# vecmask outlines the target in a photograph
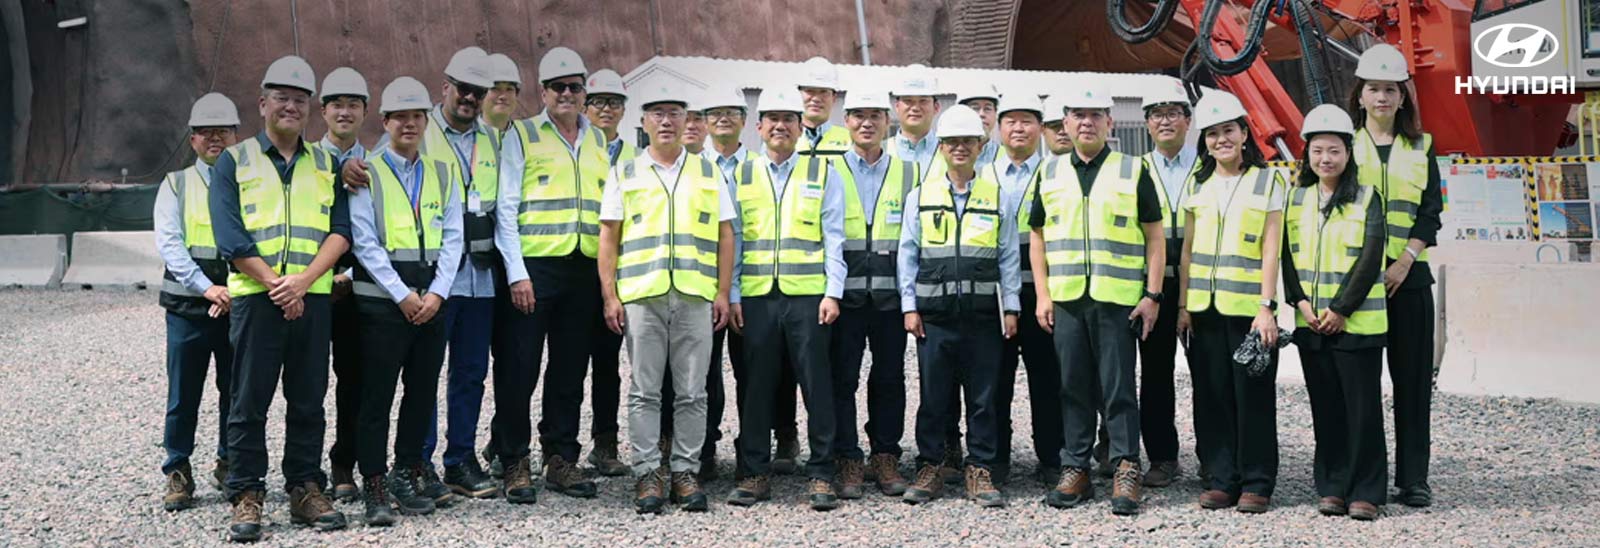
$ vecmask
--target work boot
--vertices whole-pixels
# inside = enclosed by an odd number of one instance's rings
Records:
[[[360,491],[356,486],[352,467],[335,464],[331,468],[331,482],[333,486],[333,494],[335,499],[341,502],[354,502],[360,495]]]
[[[850,500],[859,499],[863,497],[865,466],[860,459],[842,458],[837,460],[836,466],[837,470],[835,479],[838,483],[838,498]]]
[[[240,493],[232,505],[232,518],[229,528],[229,539],[233,542],[253,542],[261,539],[261,526],[263,510],[264,492],[251,490]]]
[[[940,467],[940,472],[943,482],[949,484],[955,484],[961,482],[964,477],[963,466],[964,468],[964,458],[961,443],[949,443],[946,448],[943,460]]]
[[[484,461],[487,466],[487,471],[490,477],[497,479],[503,478],[504,474],[504,468],[497,453],[491,445],[483,449],[481,453]]]
[[[808,480],[808,498],[811,509],[818,511],[826,511],[838,508],[839,504],[839,498],[831,481],[823,479],[813,479]]]
[[[226,478],[230,469],[229,461],[224,458],[219,458],[215,461],[211,476],[212,481],[212,486],[219,491],[225,490]]]
[[[877,453],[870,456],[864,475],[864,479],[872,479],[883,494],[890,496],[903,496],[908,486],[908,482],[898,469],[899,458],[894,455],[883,453]]]
[[[663,513],[667,498],[666,493],[667,474],[665,469],[658,467],[639,477],[636,484],[636,496],[634,502],[637,513],[643,514],[648,513],[658,514]]]
[[[1054,488],[1046,493],[1045,501],[1047,505],[1058,508],[1071,508],[1092,499],[1094,495],[1094,489],[1090,479],[1088,469],[1068,466],[1062,469],[1060,479]]]
[[[700,486],[694,474],[686,472],[675,472],[671,474],[670,498],[673,503],[681,504],[685,511],[694,512],[704,512],[709,509],[707,496]]]
[[[1318,506],[1318,512],[1325,516],[1342,516],[1347,514],[1348,508],[1344,499],[1335,496],[1321,497]]]
[[[1426,507],[1431,506],[1433,499],[1431,489],[1425,481],[1416,485],[1400,489],[1398,494],[1395,498],[1407,506],[1414,507]]]
[[[462,496],[472,498],[493,498],[498,490],[496,482],[485,473],[480,466],[476,456],[469,456],[461,464],[454,466],[447,466],[445,470],[444,483],[452,491]]]
[[[1038,482],[1047,489],[1054,488],[1060,481],[1062,468],[1059,466],[1041,465],[1036,470],[1035,476]]]
[[[798,473],[799,468],[798,459],[800,449],[797,433],[788,435],[779,435],[777,442],[776,453],[771,464],[771,468],[776,475],[792,475]]]
[[[502,488],[503,494],[507,501],[514,504],[534,504],[537,499],[537,492],[532,478],[530,457],[525,456],[510,465],[505,471]]]
[[[417,469],[413,468],[402,468],[391,471],[386,480],[386,486],[390,496],[397,505],[401,514],[408,515],[424,515],[432,513],[436,508],[433,500],[419,492],[418,487]]]
[[[944,483],[940,466],[930,463],[920,465],[913,481],[904,492],[902,496],[903,501],[910,504],[920,504],[930,502],[940,497],[944,487]]]
[[[703,450],[700,459],[700,467],[697,478],[702,483],[708,483],[717,479],[716,458],[715,444],[709,444]]]
[[[974,465],[967,465],[965,472],[965,487],[967,498],[976,502],[981,507],[992,508],[1003,507],[1007,504],[1004,496],[993,484],[991,470]]]
[[[364,477],[363,481],[362,498],[365,506],[364,515],[367,526],[387,527],[392,525],[395,521],[394,511],[385,486],[385,475],[377,474]]]
[[[1375,505],[1369,502],[1363,501],[1357,501],[1350,504],[1348,510],[1349,517],[1355,520],[1364,521],[1371,521],[1377,519],[1379,515],[1379,508]]]
[[[771,489],[768,477],[764,475],[746,477],[740,480],[734,490],[730,493],[727,503],[731,505],[747,507],[761,501],[769,500],[771,496]]]
[[[619,460],[617,435],[598,436],[594,441],[594,446],[586,459],[600,475],[608,477],[616,477],[625,475],[629,472],[629,468]]]
[[[1199,505],[1205,509],[1221,509],[1233,506],[1236,502],[1235,498],[1228,493],[1220,490],[1213,489],[1203,492],[1199,497]]]
[[[453,491],[442,482],[435,469],[431,464],[419,464],[414,466],[417,494],[427,497],[433,501],[436,508],[446,508],[451,506],[457,501],[457,497]]]
[[[545,470],[545,483],[548,488],[564,495],[579,498],[592,498],[596,496],[597,489],[594,481],[588,478],[579,467],[572,463],[567,462],[562,456],[552,454],[546,459]]]
[[[1270,497],[1264,496],[1258,494],[1245,492],[1241,495],[1238,501],[1238,505],[1237,510],[1242,513],[1246,513],[1259,514],[1267,512],[1270,506]]]
[[[163,497],[163,507],[166,511],[173,512],[189,509],[193,506],[193,495],[195,488],[190,464],[186,462],[167,475],[166,491]]]
[[[1114,473],[1111,505],[1113,514],[1118,515],[1133,515],[1139,512],[1141,500],[1141,493],[1140,489],[1142,480],[1138,462],[1130,459],[1122,459]]]
[[[1164,487],[1169,485],[1178,478],[1181,473],[1181,468],[1178,462],[1174,461],[1159,461],[1151,463],[1150,467],[1143,477],[1143,485],[1149,487]]]
[[[337,510],[323,492],[322,487],[315,482],[306,482],[293,487],[290,491],[289,505],[291,523],[304,526],[310,526],[319,531],[331,531],[345,528],[347,524],[346,516]]]

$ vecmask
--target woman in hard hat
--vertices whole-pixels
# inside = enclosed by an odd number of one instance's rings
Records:
[[[1381,404],[1382,349],[1388,327],[1384,286],[1378,282],[1383,268],[1386,233],[1382,199],[1374,187],[1360,185],[1351,147],[1355,132],[1348,114],[1335,105],[1320,105],[1307,114],[1302,133],[1307,142],[1285,217],[1283,263],[1285,302],[1298,311],[1294,341],[1298,348],[1311,406],[1315,436],[1314,481],[1320,500],[1317,510],[1324,515],[1348,515],[1357,520],[1374,520],[1386,498],[1387,464]]]
[[[1435,309],[1430,286],[1434,283],[1425,249],[1435,245],[1443,204],[1439,172],[1430,135],[1422,131],[1403,53],[1383,43],[1368,50],[1361,56],[1356,72],[1358,80],[1348,104],[1356,128],[1352,148],[1361,185],[1375,187],[1383,198],[1387,230],[1386,256],[1388,265],[1382,280],[1389,300],[1388,360],[1394,392],[1396,454],[1395,485],[1399,490],[1398,500],[1409,506],[1429,506],[1433,497],[1427,480],[1430,456],[1430,408],[1433,386]]]
[[[1197,409],[1196,422],[1197,445],[1208,453],[1203,457],[1212,476],[1200,499],[1201,506],[1212,510],[1237,505],[1240,512],[1259,513],[1267,511],[1276,481],[1278,462],[1275,409],[1278,329],[1275,298],[1285,194],[1282,181],[1265,166],[1263,155],[1251,138],[1244,108],[1235,96],[1224,92],[1211,92],[1196,105],[1195,121],[1203,136],[1195,179],[1200,188],[1185,204],[1187,226],[1180,269],[1178,333],[1190,351],[1190,360],[1198,374],[1193,378]],[[1270,350],[1270,365],[1261,376],[1252,376],[1231,357],[1253,332]]]

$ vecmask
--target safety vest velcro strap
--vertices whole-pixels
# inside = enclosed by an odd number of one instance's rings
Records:
[[[625,241],[621,243],[620,255],[624,255],[635,252],[652,250],[669,241],[671,246],[692,246],[698,251],[708,253],[717,253],[719,242],[696,237],[690,234],[675,234],[673,235],[661,235],[641,237]]]
[[[940,283],[917,283],[915,289],[917,298],[929,298],[962,294],[977,295],[995,295],[998,290],[998,282],[975,282],[968,280],[961,280],[957,281],[947,281]]]
[[[704,264],[691,258],[678,258],[666,257],[639,264],[631,265],[619,268],[617,275],[619,280],[644,276],[659,271],[677,270],[684,271],[693,271],[712,278],[716,278],[718,274],[715,266]]]
[[[352,291],[355,295],[382,299],[388,301],[393,299],[387,290],[380,285],[374,282],[362,281],[354,281],[352,284]],[[420,295],[424,293],[424,290],[417,288],[407,288]]]
[[[1145,245],[1133,244],[1102,239],[1095,239],[1090,242],[1090,249],[1093,251],[1109,252],[1115,255],[1136,256],[1143,257],[1145,252]]]
[[[469,252],[475,253],[488,252],[495,250],[495,244],[493,238],[486,239],[474,240],[469,243]]]
[[[1086,276],[1088,272],[1087,265],[1080,263],[1073,263],[1069,264],[1050,264],[1048,270],[1048,276],[1054,277],[1061,276]]]
[[[1223,291],[1242,294],[1259,294],[1261,287],[1260,282],[1240,282],[1236,281],[1219,279],[1214,281],[1214,286],[1212,280],[1205,278],[1192,280],[1191,289],[1201,291]]]
[[[1082,239],[1073,239],[1047,241],[1045,246],[1046,252],[1067,251],[1073,251],[1080,252],[1085,250],[1085,243]]]
[[[1391,212],[1402,212],[1412,216],[1416,215],[1419,208],[1419,204],[1404,200],[1389,200],[1387,203],[1387,209]]]
[[[439,254],[437,249],[429,249],[425,251],[418,249],[397,249],[388,252],[389,259],[393,262],[414,262],[425,261],[430,264],[436,262]]]
[[[1260,269],[1262,260],[1234,255],[1219,256],[1202,253],[1192,253],[1191,264],[1216,268],[1229,268]]]
[[[188,249],[191,258],[198,260],[214,260],[219,259],[219,255],[218,251],[215,247],[207,246],[190,246]]]
[[[173,280],[163,279],[162,288],[162,292],[181,297],[204,297],[203,293],[196,292],[180,282]]]
[[[1146,273],[1142,270],[1130,268],[1117,267],[1101,263],[1093,263],[1090,268],[1093,276],[1110,278],[1127,281],[1139,282],[1144,280]]]
[[[866,251],[868,242],[864,239],[846,239],[844,243],[844,251]]]

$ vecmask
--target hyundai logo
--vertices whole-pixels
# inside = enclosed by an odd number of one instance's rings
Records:
[[[1486,29],[1475,37],[1473,45],[1474,53],[1481,59],[1491,64],[1508,68],[1525,68],[1539,65],[1553,58],[1559,50],[1559,43],[1553,33],[1541,27],[1524,23],[1507,23]],[[1513,39],[1513,34],[1522,35]]]

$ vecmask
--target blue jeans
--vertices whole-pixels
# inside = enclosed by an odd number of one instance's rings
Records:
[[[214,357],[217,371],[214,380],[218,393],[219,423],[216,451],[218,460],[226,459],[226,432],[229,413],[232,366],[232,349],[228,334],[229,318],[192,318],[168,312],[166,316],[167,332],[167,367],[168,387],[163,444],[167,456],[161,467],[163,474],[168,474],[189,461],[194,449],[199,407],[202,400],[207,372]]]
[[[445,327],[448,340],[447,419],[447,445],[443,459],[445,467],[456,466],[473,457],[477,430],[484,393],[484,382],[488,373],[490,344],[493,327],[495,298],[452,297],[445,304]],[[438,431],[437,410],[436,405],[424,440],[422,454],[426,462],[430,462],[437,446]]]

